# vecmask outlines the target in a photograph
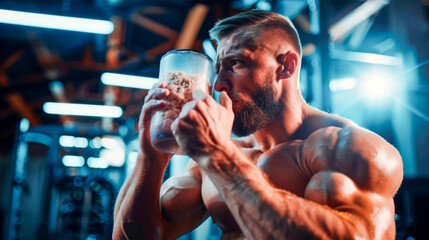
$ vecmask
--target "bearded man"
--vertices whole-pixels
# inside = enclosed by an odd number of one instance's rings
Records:
[[[211,38],[217,42],[216,80],[213,88],[220,93],[219,105],[212,97],[200,92],[195,93],[195,99],[184,106],[180,115],[172,124],[172,131],[181,149],[192,158],[184,174],[169,179],[161,186],[163,174],[171,155],[156,150],[150,143],[149,129],[152,113],[168,106],[170,92],[165,84],[156,84],[149,92],[142,110],[140,122],[140,139],[141,149],[134,172],[124,185],[118,197],[115,212],[114,239],[175,239],[197,227],[210,216],[223,232],[222,239],[395,239],[394,205],[393,198],[401,183],[403,175],[401,157],[396,149],[379,136],[358,126],[349,120],[323,112],[311,107],[304,101],[299,88],[299,76],[301,64],[301,46],[297,32],[288,19],[276,13],[258,10],[251,10],[219,21],[210,32]],[[231,138],[231,132],[242,138]]]

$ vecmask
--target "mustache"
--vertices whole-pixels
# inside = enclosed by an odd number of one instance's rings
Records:
[[[242,94],[235,92],[231,92],[233,93],[227,93],[227,94],[231,100],[242,99],[241,94],[242,96]]]

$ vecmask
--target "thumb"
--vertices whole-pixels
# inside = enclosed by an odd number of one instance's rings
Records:
[[[221,106],[225,107],[228,111],[232,111],[232,102],[230,98],[225,91],[222,91],[219,97],[219,101],[221,105]]]
[[[198,89],[192,93],[194,99],[199,100],[204,100],[207,96],[207,94],[202,91]]]

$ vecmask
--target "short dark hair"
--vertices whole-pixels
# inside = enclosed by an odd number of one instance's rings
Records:
[[[294,26],[290,19],[277,13],[269,11],[260,10],[252,9],[254,10],[245,11],[219,21],[215,25],[209,32],[210,38],[218,43],[223,37],[227,36],[232,33],[242,29],[251,28],[260,32],[270,28],[277,28],[282,30],[286,33],[292,44],[301,55],[302,50],[301,43],[297,31]]]

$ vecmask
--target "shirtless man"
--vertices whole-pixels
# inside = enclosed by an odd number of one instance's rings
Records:
[[[212,97],[199,92],[195,93],[195,100],[185,105],[179,117],[172,125],[173,133],[182,150],[192,158],[184,174],[168,179],[161,188],[162,177],[171,155],[157,151],[150,144],[149,128],[152,112],[165,108],[172,95],[164,84],[154,86],[149,93],[143,107],[139,126],[141,151],[134,172],[124,185],[117,200],[115,214],[114,239],[175,239],[197,227],[209,216],[223,231],[222,239],[395,239],[394,205],[393,198],[401,183],[403,175],[401,158],[397,150],[376,134],[359,127],[351,121],[319,111],[306,104],[299,90],[299,76],[301,60],[301,46],[296,32],[288,19],[271,12],[252,10],[231,17],[217,23],[210,33],[212,38],[218,42],[216,70],[218,75],[214,86],[216,91],[221,92],[219,105]],[[238,136],[246,136],[237,141],[231,138],[231,131]]]

